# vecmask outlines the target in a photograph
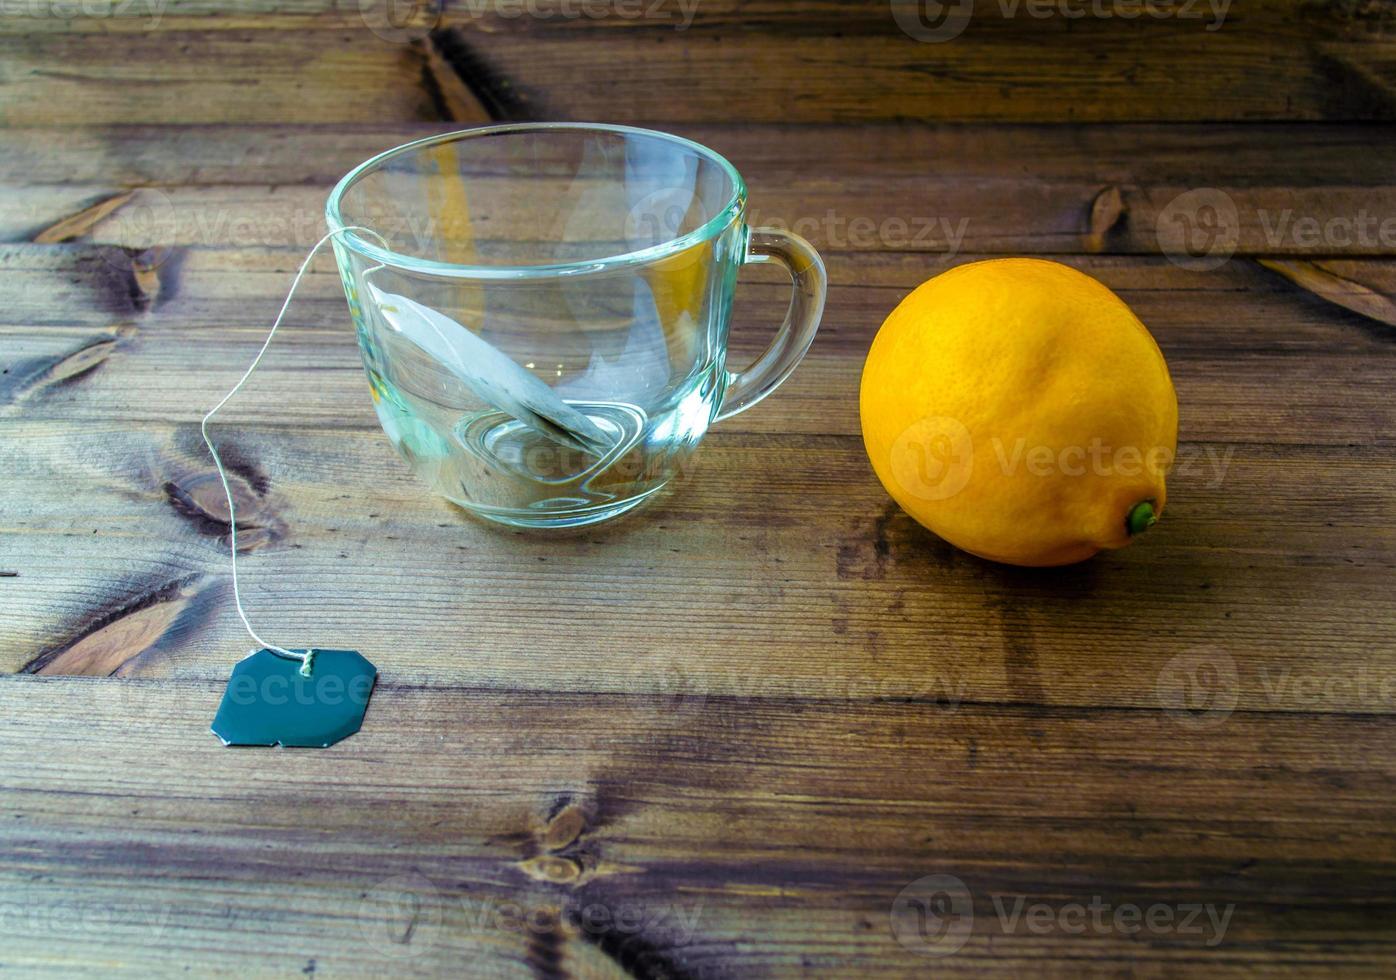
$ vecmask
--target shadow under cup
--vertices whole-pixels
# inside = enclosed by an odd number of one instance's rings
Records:
[[[400,454],[433,490],[482,517],[519,527],[570,527],[616,518],[656,492],[681,470],[712,422],[751,406],[788,376],[812,341],[822,308],[826,280],[821,262],[806,242],[784,232],[746,228],[746,186],[729,162],[697,144],[665,134],[623,127],[543,124],[488,127],[424,139],[381,154],[349,173],[329,196],[327,218],[380,424]],[[736,270],[747,261],[784,262],[796,286],[787,322],[763,356],[746,372],[733,374],[724,363]]]

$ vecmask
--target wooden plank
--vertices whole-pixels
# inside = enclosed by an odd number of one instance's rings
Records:
[[[1392,361],[1364,356],[1314,357],[1297,350],[1286,355],[1223,352],[1203,357],[1181,354],[1171,361],[1188,414],[1184,435],[1201,443],[1259,444],[1380,450],[1392,446],[1388,389]],[[26,342],[16,363],[24,373],[15,385],[24,389],[22,414],[35,421],[157,423],[171,418],[194,422],[210,401],[209,393],[229,388],[264,337],[265,327],[197,348],[214,365],[202,372],[180,371],[188,364],[168,348],[158,357],[139,359],[147,344],[189,343],[171,333],[104,346],[112,366],[60,387],[70,374],[30,381],[29,370],[44,371],[95,344],[119,338],[117,334],[66,335],[42,342]],[[312,345],[287,343],[268,362],[250,397],[228,408],[228,422],[274,429],[375,429],[353,337],[346,323],[338,333]],[[813,352],[782,394],[783,406],[728,421],[726,431],[742,433],[856,436],[856,395],[862,363],[830,350]],[[754,359],[767,335],[760,328],[770,317],[737,322],[744,338],[733,354],[734,361]],[[287,391],[310,388],[316,396],[287,407]],[[1338,399],[1322,386],[1337,375],[1349,385]],[[1223,381],[1214,376],[1217,366],[1234,360],[1233,378]],[[83,362],[84,372],[97,366],[90,359]]]
[[[45,369],[95,341],[122,338],[103,367],[46,397],[43,385],[24,381],[23,415],[36,420],[195,421],[209,392],[229,388],[260,342],[286,291],[300,256],[245,250],[183,250],[155,271],[155,282],[139,286],[125,256],[80,245],[49,248],[15,247],[0,251],[5,303],[0,305],[0,335],[27,338],[10,355],[22,374]],[[1238,260],[1211,272],[1191,272],[1160,259],[1064,256],[1118,291],[1152,329],[1169,357],[1184,406],[1184,437],[1200,443],[1378,447],[1389,443],[1390,329],[1319,299],[1265,270]],[[731,432],[857,435],[856,392],[864,354],[877,327],[902,296],[923,279],[970,257],[830,253],[833,285],[822,331],[807,360],[771,407],[745,414],[725,424]],[[253,392],[282,391],[313,370],[317,389],[314,399],[245,398],[228,407],[227,420],[238,425],[374,428],[339,280],[326,256],[306,280],[292,310],[292,324],[266,363]],[[738,292],[733,331],[735,359],[755,357],[782,315],[789,291],[776,274],[755,274]],[[1350,276],[1396,292],[1396,271],[1382,260],[1344,266]],[[203,352],[205,369],[188,370],[189,344]],[[1344,397],[1334,399],[1328,387],[1334,377],[1344,379]]]
[[[739,104],[747,121],[773,124],[922,119],[1020,121],[1093,121],[1386,118],[1394,110],[1390,99],[1372,97],[1370,81],[1347,83],[1352,64],[1390,63],[1392,46],[1381,37],[1392,12],[1343,4],[1258,0],[1233,4],[1158,5],[1143,17],[1122,6],[977,0],[948,7],[945,25],[926,30],[932,7],[839,0],[702,2],[685,11],[680,0],[651,4],[639,18],[619,4],[604,5],[600,17],[564,16],[565,0],[535,4],[538,16],[515,16],[465,1],[448,7],[440,26],[458,33],[493,71],[514,81],[520,103],[535,117],[724,121]],[[576,77],[605,77],[604,87],[578,86]],[[569,43],[580,32],[588,38],[585,45]],[[748,84],[754,64],[761,84]]]
[[[830,177],[1048,180],[1127,185],[1306,187],[1323,186],[1384,188],[1392,182],[1381,158],[1396,142],[1388,127],[1366,124],[1229,124],[1011,125],[868,124],[863,126],[750,124],[698,124],[673,121],[664,127],[723,152],[747,175],[770,183],[803,175],[817,149],[820,173]],[[377,152],[418,138],[462,128],[453,123],[375,121],[318,126],[262,124],[234,125],[31,127],[0,130],[0,179],[10,184],[183,185],[195,186],[228,184],[332,186],[349,169]]]
[[[733,32],[693,41],[699,60],[674,56],[689,45],[650,33],[598,39],[582,45],[558,35],[493,35],[475,42],[496,72],[514,79],[524,111],[532,118],[588,119],[600,116],[635,123],[674,121],[712,122],[727,118],[732,105],[741,104],[744,119],[758,123],[862,123],[903,119],[1026,122],[1088,122],[1386,118],[1390,110],[1364,99],[1352,105],[1342,104],[1300,39],[1254,48],[1245,32],[1146,34],[1040,32],[1033,24],[1018,38],[980,43],[968,32],[953,44],[925,45],[900,37],[783,37],[777,40]],[[604,86],[586,87],[569,84],[579,77],[605,78]],[[1217,78],[1235,79],[1235,84],[1217,85]]]
[[[647,33],[745,33],[779,35],[881,37],[907,36],[890,7],[847,0],[706,0],[702,3],[654,0],[644,3],[579,3],[574,0],[443,0],[436,8],[405,8],[392,12],[404,36],[446,25],[491,34],[571,33],[584,36]],[[242,30],[286,25],[331,28],[368,27],[371,20],[385,18],[385,12],[369,3],[340,4],[330,0],[179,0],[161,5],[135,0],[126,4],[18,5],[7,19],[5,32],[19,34],[43,31],[89,33],[166,29]],[[1271,32],[1275,37],[1292,38],[1300,31],[1358,42],[1391,16],[1381,9],[1362,10],[1330,0],[1300,5],[1290,0],[1253,0],[1216,7],[1203,3],[1190,7],[1162,4],[1149,16],[1129,16],[1130,11],[1083,7],[1068,12],[975,0],[967,26],[979,32],[1021,33],[1024,25],[1036,22],[1055,32],[1094,30],[1141,31],[1140,21],[1171,22],[1177,27],[1205,30],[1220,18],[1222,27],[1242,22],[1253,30]]]
[[[1193,187],[1181,184],[1118,190],[1123,202],[1120,218],[1110,229],[1097,231],[1091,224],[1091,205],[1103,190],[1100,181],[1006,180],[830,178],[777,180],[753,175],[750,223],[792,229],[821,249],[942,253],[1095,253],[1107,243],[1111,252],[1187,257],[1190,249],[1205,256],[1215,241],[1220,261],[1231,255],[1302,255],[1381,256],[1396,248],[1396,220],[1388,209],[1396,200],[1396,185],[1339,187]],[[324,233],[325,186],[222,185],[196,188],[144,189],[115,205],[87,229],[86,241],[137,248],[151,247],[158,235],[171,245],[308,248]],[[0,208],[0,240],[28,241],[64,226],[73,216],[126,195],[114,185],[22,186],[7,193]],[[1217,232],[1198,228],[1220,206],[1232,216]],[[895,203],[887,194],[904,191]]]
[[[237,184],[330,186],[361,161],[383,150],[421,137],[462,128],[458,124],[445,122],[385,122],[380,120],[329,125],[237,124],[203,125],[132,125],[68,127],[32,127],[0,129],[0,179],[11,185],[32,184],[120,186]]]
[[[91,34],[152,33],[160,31],[239,31],[277,26],[287,30],[347,28],[366,25],[358,15],[359,5],[340,5],[330,0],[165,0],[131,0],[127,2],[89,3],[18,4],[7,15],[0,33],[19,35],[50,34]]]
[[[1396,150],[1396,136],[1359,125],[1315,133],[1296,126],[1259,127],[1242,143],[1226,128],[1094,127],[885,127],[786,129],[776,139],[759,127],[680,127],[735,160],[751,184],[751,221],[795,228],[822,249],[943,253],[1142,253],[1181,257],[1212,245],[1224,255],[1386,255],[1396,248],[1396,187],[1382,161]],[[180,131],[168,145],[164,129],[104,130],[75,143],[51,130],[22,130],[0,140],[12,161],[0,174],[10,185],[0,200],[0,237],[13,241],[65,237],[137,247],[165,244],[307,247],[323,233],[323,199],[337,178],[373,152],[443,128],[439,125],[297,132],[261,127]],[[1118,201],[1105,228],[1094,205],[1108,191]],[[79,236],[65,233],[75,216],[92,215]],[[822,160],[818,174],[803,173],[813,153]],[[1027,170],[1022,159],[1049,161]]]
[[[1370,65],[1389,63],[1389,11],[1337,2],[1298,4],[1292,0],[1156,5],[1149,17],[1098,5],[976,0],[960,34],[930,44],[914,19],[899,28],[892,4],[831,0],[798,3],[670,0],[579,5],[573,0],[450,3],[438,18],[428,8],[400,10],[390,19],[376,6],[237,0],[156,10],[146,3],[119,4],[119,16],[74,16],[57,4],[38,5],[6,25],[0,48],[9,71],[0,117],[15,122],[203,121],[219,105],[218,118],[318,121],[408,119],[420,114],[418,69],[429,31],[447,32],[464,65],[508,83],[512,110],[536,118],[714,121],[728,119],[735,104],[751,122],[847,122],[910,119],[1041,121],[1214,120],[1389,118],[1391,100],[1373,96]],[[343,85],[338,94],[316,67],[327,57],[338,59]],[[308,61],[309,70],[296,81],[269,87],[265,81]],[[125,81],[118,95],[108,84]]]
[[[203,972],[427,975],[461,969],[483,976],[903,976],[934,969],[979,974],[1079,975],[1083,955],[1099,968],[1159,976],[1203,969],[1210,975],[1311,975],[1322,968],[1382,976],[1393,958],[1391,719],[1237,713],[1199,738],[1185,738],[1163,713],[966,707],[950,714],[922,704],[832,705],[752,698],[681,705],[645,697],[536,695],[380,685],[361,734],[325,753],[225,751],[206,731],[219,692],[217,683],[5,678],[0,684],[0,873],[12,909],[0,961],[27,972],[171,972],[195,964]],[[910,951],[895,941],[889,910],[902,888],[927,874],[952,874],[964,884],[974,916],[963,949],[940,958]],[[1079,934],[1062,908],[1090,904],[1213,908],[1225,927],[1128,933],[1109,918]],[[1001,914],[1019,902],[1051,909],[1034,928]],[[580,918],[586,907],[628,910],[624,926]],[[534,923],[521,928],[506,904],[515,903]]]
[[[139,123],[275,122],[279,123],[440,119],[429,91],[422,84],[423,57],[411,48],[388,44],[365,31],[317,31],[308,35],[293,31],[257,30],[174,33],[0,35],[0,126],[73,126],[117,121]]]
[[[1359,42],[1333,42],[1319,45],[1319,52],[1324,64],[1330,67],[1337,83],[1344,91],[1342,98],[1347,104],[1356,105],[1365,102],[1373,106],[1375,112],[1386,113],[1396,109],[1396,51],[1389,45],[1368,46]]]
[[[1266,710],[1391,712],[1396,694],[1396,630],[1387,585],[1396,555],[1396,478],[1385,450],[1187,446],[1184,454],[1227,459],[1220,474],[1201,461],[1174,476],[1167,519],[1143,543],[1077,568],[1047,576],[990,565],[955,552],[924,532],[889,502],[869,472],[857,438],[712,435],[686,481],[639,520],[576,538],[534,538],[486,529],[428,495],[397,462],[381,433],[366,430],[280,431],[222,426],[217,437],[235,466],[246,553],[245,586],[254,617],[273,635],[322,645],[393,651],[402,683],[659,692],[675,697],[794,695],[825,700],[907,698],[1023,703],[1156,706],[1176,658],[1202,654],[1233,666],[1237,703]],[[247,643],[227,592],[227,509],[194,425],[9,422],[2,470],[4,563],[20,575],[0,581],[0,662],[4,668],[154,677],[216,677]]]

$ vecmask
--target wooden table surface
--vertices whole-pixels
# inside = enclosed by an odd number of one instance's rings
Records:
[[[1396,209],[1392,11],[1385,5],[1237,0],[1220,30],[1186,18],[1043,17],[979,2],[962,37],[925,44],[898,30],[885,3],[702,0],[685,26],[679,4],[603,4],[594,18],[539,0],[522,15],[460,0],[389,21],[355,2],[216,0],[62,8],[57,0],[0,17],[0,774],[0,966],[24,975],[659,977],[1001,975],[1390,975],[1396,966]],[[254,355],[341,173],[383,147],[490,118],[607,119],[669,128],[715,147],[748,176],[756,221],[794,224],[823,251],[832,278],[824,325],[805,363],[772,399],[713,430],[685,482],[634,521],[547,539],[487,529],[423,491],[393,454],[376,421],[330,258],[316,262],[264,367],[216,430],[235,475],[249,605],[274,636],[364,651],[382,672],[362,733],[328,750],[224,750],[207,729],[230,667],[249,647],[231,605],[224,502],[197,421]],[[1097,276],[1133,306],[1167,354],[1181,404],[1180,458],[1165,520],[1135,546],[1065,570],[1019,570],[972,559],[926,533],[888,500],[863,455],[855,405],[862,359],[883,316],[913,287],[944,267],[1002,253],[1051,256]],[[777,275],[744,272],[732,330],[737,361],[761,350],[789,295]]]

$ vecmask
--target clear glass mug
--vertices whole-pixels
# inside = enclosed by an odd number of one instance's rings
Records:
[[[380,154],[346,175],[329,196],[327,219],[379,420],[398,452],[433,490],[481,517],[517,527],[577,527],[618,517],[658,491],[677,474],[713,422],[750,408],[785,380],[804,356],[818,327],[827,287],[823,263],[807,241],[779,229],[747,228],[745,183],[731,163],[701,145],[667,134],[628,127],[575,124],[522,124],[485,127],[423,139]],[[786,266],[795,287],[786,320],[765,352],[743,372],[730,372],[725,363],[734,285],[741,264],[770,261]]]

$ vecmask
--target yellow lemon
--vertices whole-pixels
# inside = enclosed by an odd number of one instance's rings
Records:
[[[1165,505],[1165,475],[1176,452],[1177,400],[1163,355],[1145,327],[1121,299],[1092,277],[1055,262],[1017,258],[976,262],[951,269],[916,288],[887,318],[873,342],[862,374],[860,410],[864,442],[876,474],[894,499],[918,522],[956,546],[990,560],[1029,566],[1061,565],[1083,560],[1103,549],[1121,547],[1157,520]]]

